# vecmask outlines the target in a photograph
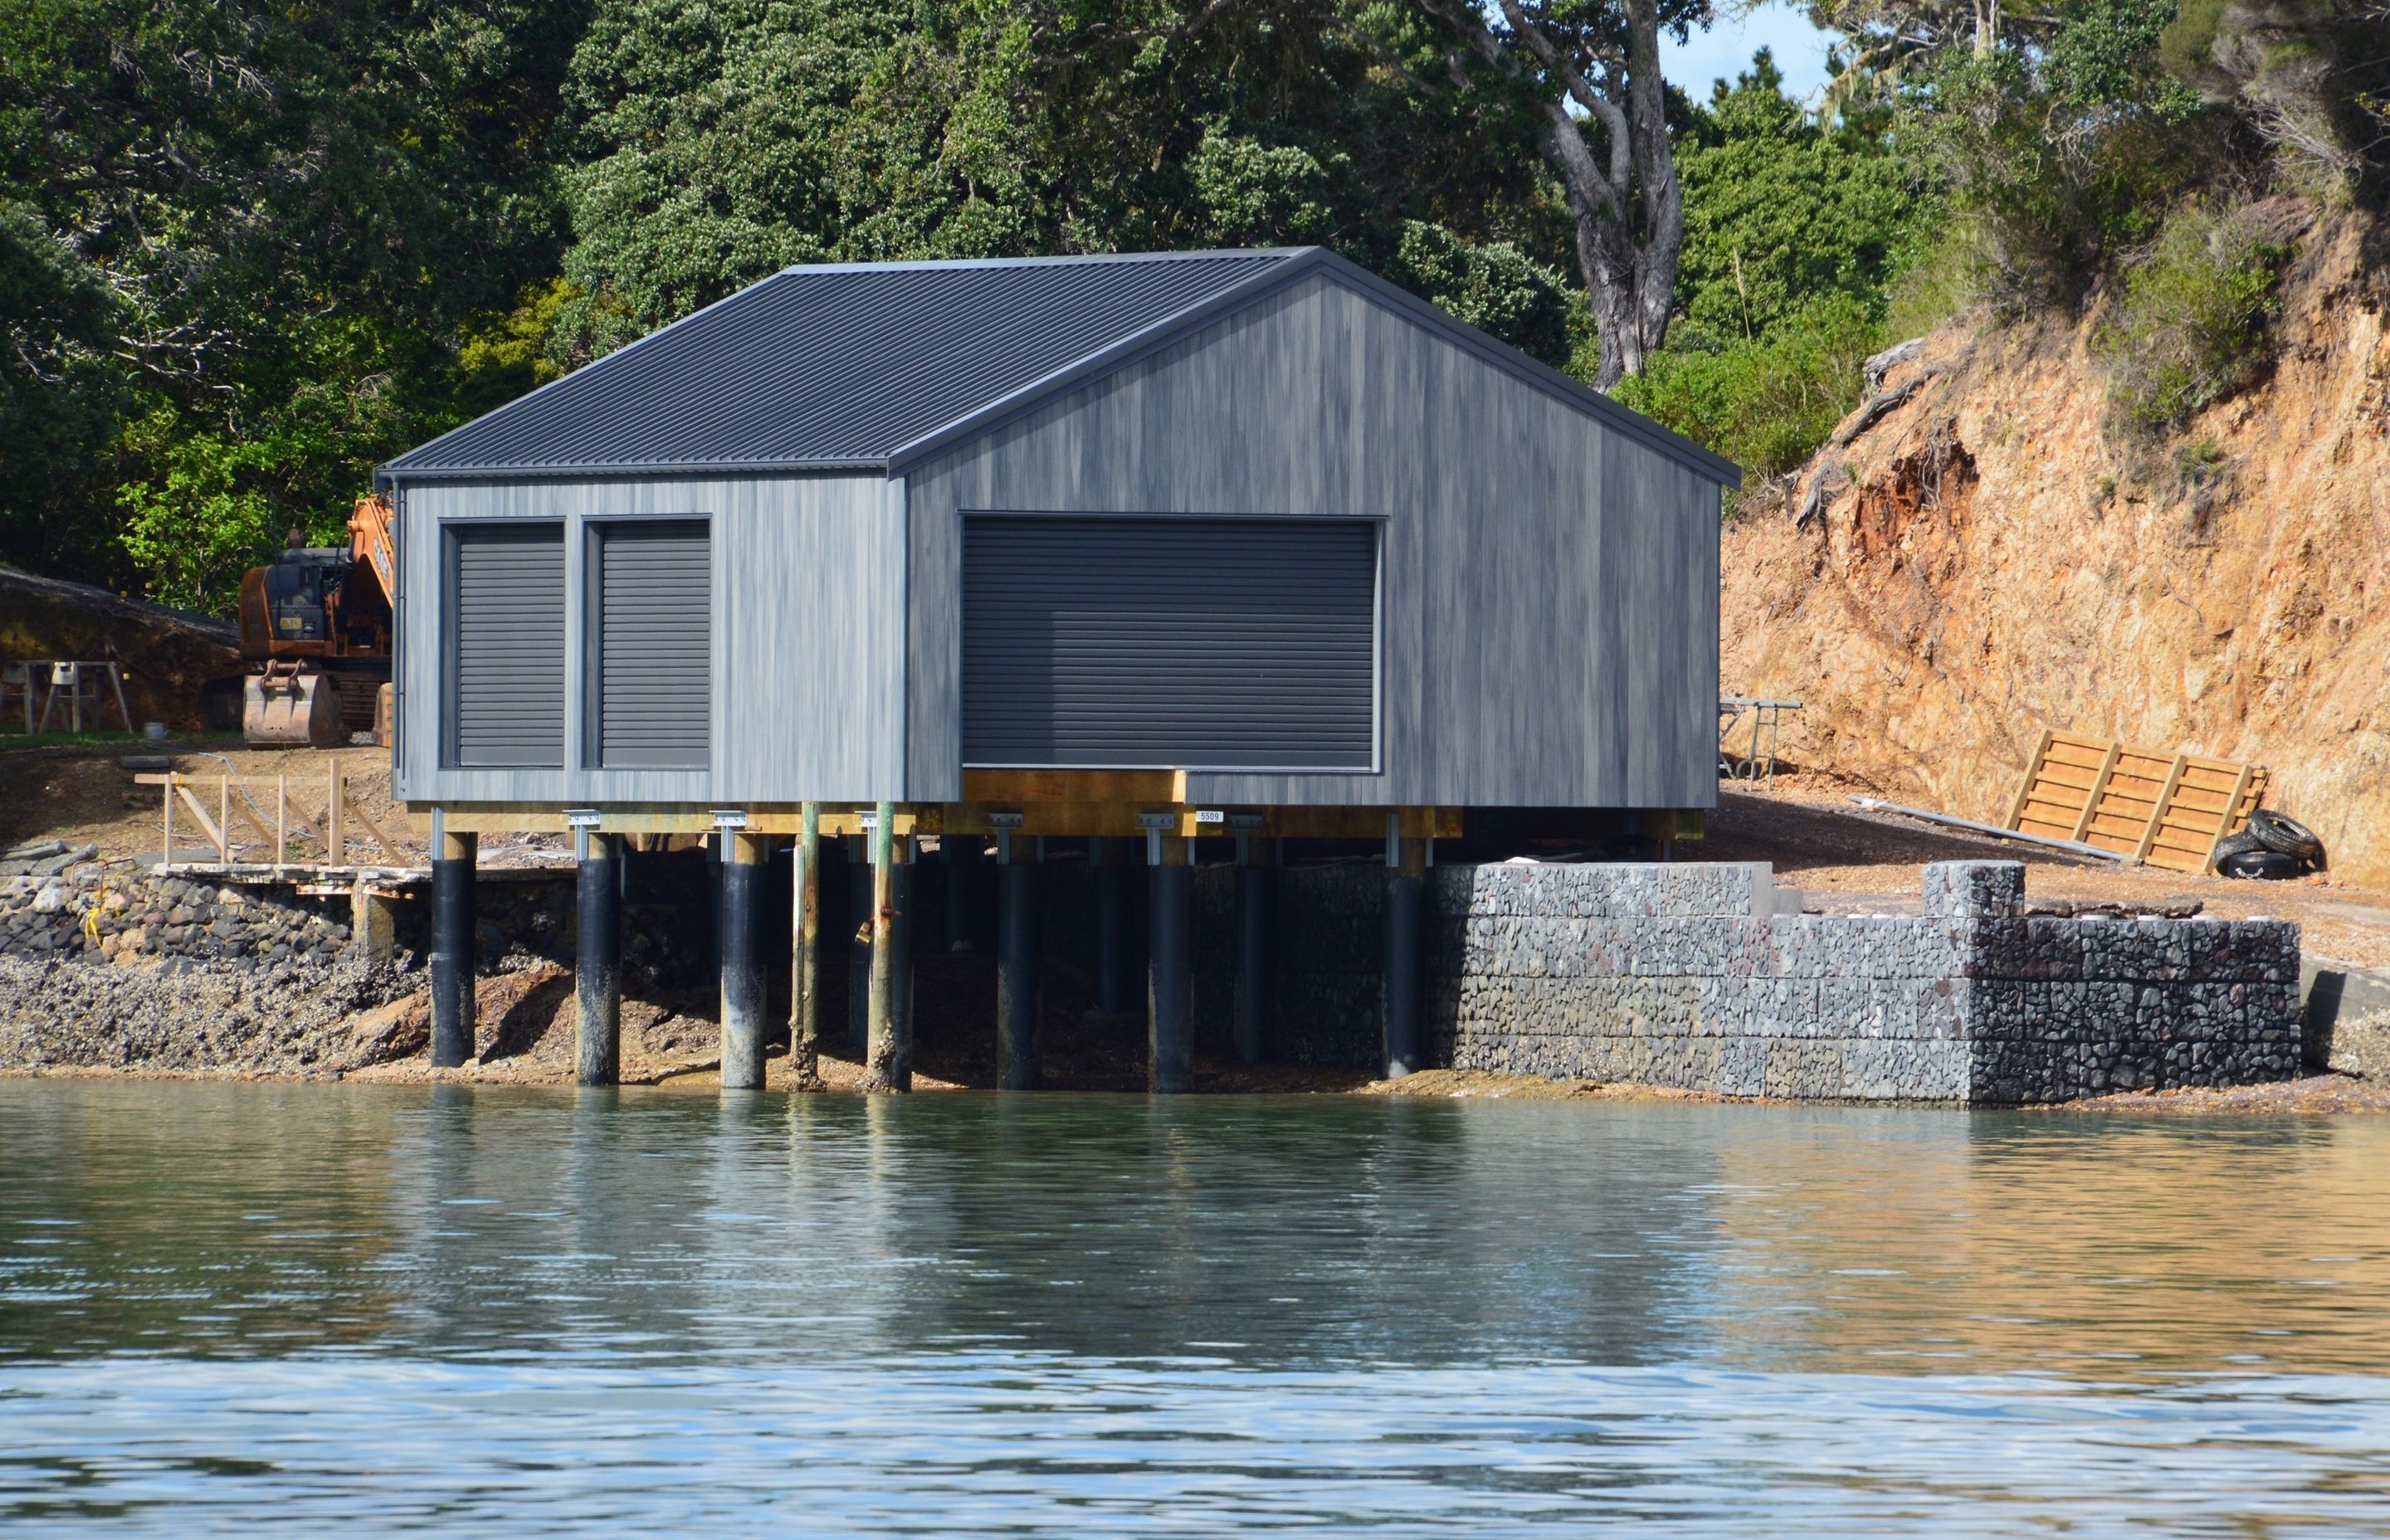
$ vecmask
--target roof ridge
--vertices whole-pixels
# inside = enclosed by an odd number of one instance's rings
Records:
[[[1077,253],[973,258],[904,259],[875,262],[831,262],[792,264],[774,272],[773,278],[803,274],[911,271],[962,271],[1066,265],[1272,259],[1286,262],[1324,249],[1315,246],[1295,246]]]

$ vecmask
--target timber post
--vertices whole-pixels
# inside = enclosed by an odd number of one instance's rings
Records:
[[[794,929],[791,983],[790,1068],[798,1084],[810,1085],[818,1080],[820,949],[819,937],[822,851],[818,802],[803,803],[801,830],[794,859]]]
[[[1237,835],[1238,963],[1231,1039],[1238,1062],[1248,1065],[1260,1063],[1266,1055],[1269,1033],[1272,975],[1272,947],[1277,891],[1277,841],[1256,833],[1242,830]]]
[[[1388,815],[1387,873],[1384,900],[1385,949],[1383,981],[1383,1077],[1389,1080],[1404,1078],[1421,1067],[1422,971],[1421,956],[1426,843],[1423,838],[1403,836],[1399,815]]]
[[[897,1010],[894,929],[897,922],[893,840],[894,803],[878,802],[870,836],[872,895],[866,1087],[877,1091],[909,1091],[902,1051],[896,1040]]]
[[[848,895],[846,918],[849,930],[846,950],[848,972],[847,1039],[850,1057],[859,1065],[867,1059],[872,936],[876,922],[876,871],[870,856],[870,836],[848,836],[847,849]]]
[[[765,1083],[765,993],[757,944],[757,922],[769,837],[726,828],[728,848],[721,866],[722,891],[720,956],[721,1004],[721,1083],[725,1090],[761,1089]]]
[[[431,876],[431,950],[429,961],[431,984],[431,1063],[436,1069],[463,1066],[475,1053],[475,871],[478,854],[478,834],[456,833],[436,826]],[[435,808],[435,826],[441,825],[442,815]]]
[[[1094,1008],[1103,1015],[1126,1015],[1134,1010],[1133,952],[1129,934],[1134,873],[1121,861],[1121,840],[1093,837],[1088,841],[1094,906],[1096,955]]]
[[[1036,840],[1001,828],[997,834],[999,911],[997,1025],[998,1088],[1008,1090],[1033,1090],[1037,1084],[1038,941],[1037,911],[1038,870]]]
[[[575,964],[576,1008],[576,1084],[583,1085],[614,1085],[620,1081],[621,925],[622,870],[621,836],[592,830],[584,831],[585,845],[577,867]]]
[[[1176,1094],[1192,1089],[1192,875],[1190,841],[1181,835],[1152,836],[1150,940],[1149,956],[1149,1087],[1153,1093]]]
[[[915,918],[919,849],[918,840],[909,835],[896,839],[893,843],[892,896],[893,909],[890,932],[890,960],[893,982],[892,1017],[895,1047],[896,1083],[899,1088],[909,1092],[912,1084],[915,989],[914,956],[917,927]]]

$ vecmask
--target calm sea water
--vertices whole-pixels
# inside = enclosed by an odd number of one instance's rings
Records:
[[[1574,1532],[1609,1521],[1703,1534],[2323,1534],[2390,1533],[2390,1123],[2352,1119],[2205,1120],[1703,1106],[935,1095],[906,1101],[368,1087],[0,1082],[0,1531],[988,1534],[1172,1535],[1333,1525],[1383,1534]]]

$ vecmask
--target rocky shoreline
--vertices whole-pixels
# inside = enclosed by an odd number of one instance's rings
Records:
[[[269,889],[225,886],[197,879],[152,876],[149,866],[136,860],[100,861],[95,846],[68,847],[57,841],[12,850],[0,863],[0,955],[11,958],[90,957],[129,967],[147,961],[212,962],[238,960],[253,969],[302,959],[329,964],[348,956],[352,932],[346,898],[300,893],[293,886]]]
[[[289,1076],[348,1072],[420,1050],[418,1045],[358,1030],[370,1014],[422,989],[422,974],[406,960],[285,958],[262,968],[236,962],[172,959],[142,967],[100,967],[87,961],[0,956],[0,1071],[32,1073],[139,1071]]]

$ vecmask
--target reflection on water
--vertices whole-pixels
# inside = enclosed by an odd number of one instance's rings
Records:
[[[1358,1099],[925,1097],[912,1101],[322,1086],[0,1082],[0,1529],[313,1527],[676,1528],[1188,1534],[1265,1521],[1489,1532],[1636,1517],[1707,1531],[1951,1530],[2390,1532],[2390,1127],[2362,1119],[2241,1121],[1681,1105],[1402,1103]]]

